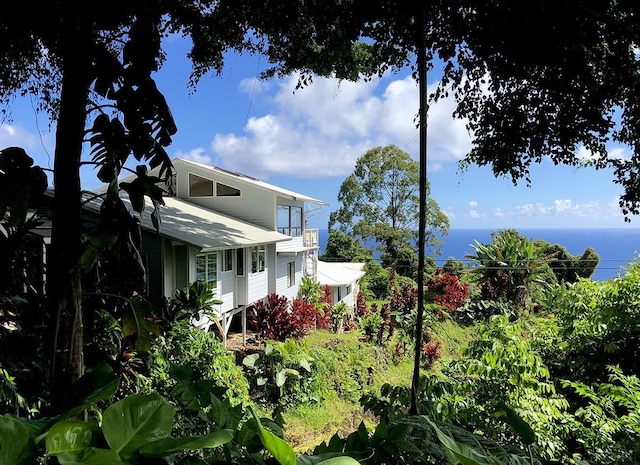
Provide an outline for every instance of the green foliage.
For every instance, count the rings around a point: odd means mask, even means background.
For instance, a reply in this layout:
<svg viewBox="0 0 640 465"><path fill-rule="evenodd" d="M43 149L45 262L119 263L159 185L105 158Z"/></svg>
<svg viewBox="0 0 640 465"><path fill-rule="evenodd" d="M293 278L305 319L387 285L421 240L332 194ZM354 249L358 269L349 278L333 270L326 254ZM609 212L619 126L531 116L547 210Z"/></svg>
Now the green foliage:
<svg viewBox="0 0 640 465"><path fill-rule="evenodd" d="M229 398L233 404L248 400L248 384L241 371L236 365L233 356L228 354L222 344L212 332L206 332L196 328L187 323L175 325L169 333L158 338L149 356L148 363L148 376L137 376L138 389L145 393L156 392L170 398L175 382L171 374L172 366L188 366L196 379L208 381L219 387L226 389L225 397Z"/></svg>
<svg viewBox="0 0 640 465"><path fill-rule="evenodd" d="M573 433L579 438L579 452L589 463L606 464L617 464L638 463L640 455L640 380L635 376L626 376L618 367L608 367L609 377L609 382L598 385L595 389L581 382L564 381L563 385L572 389L579 395L583 403L575 412L576 420Z"/></svg>
<svg viewBox="0 0 640 465"><path fill-rule="evenodd" d="M224 303L217 298L215 289L208 283L197 281L193 281L188 287L174 291L173 297L165 302L165 306L161 309L161 313L160 317L161 321L168 325L173 325L180 322L189 322L206 317L213 321L217 322L217 318L213 308L214 305L218 305Z"/></svg>
<svg viewBox="0 0 640 465"><path fill-rule="evenodd" d="M309 355L306 347L299 342L292 339L283 342L267 343L264 352L247 355L242 362L246 370L246 375L250 383L252 400L269 406L282 406L310 402L317 402L321 399L313 389L312 382L312 367L315 359Z"/></svg>
<svg viewBox="0 0 640 465"><path fill-rule="evenodd" d="M569 283L573 283L577 281L581 278L590 278L597 267L600 260L599 256L593 249L589 247L579 256L572 256L565 248L558 244L548 245L539 245L543 250L543 254L550 257L548 264L552 271L556 276L559 282Z"/></svg>
<svg viewBox="0 0 640 465"><path fill-rule="evenodd" d="M322 304L321 300L323 293L321 284L313 277L303 276L300 283L299 288L299 295L301 299L314 306L320 311L322 310L321 305Z"/></svg>
<svg viewBox="0 0 640 465"><path fill-rule="evenodd" d="M540 274L545 267L548 258L536 247L534 242L522 236L514 230L503 230L492 233L493 241L490 245L477 242L471 246L475 253L465 256L477 262L478 268L474 269L476 278L480 285L482 298L486 300L506 299L518 307L524 308L528 302L528 298L534 284L541 285L547 285L544 281L540 280Z"/></svg>
<svg viewBox="0 0 640 465"><path fill-rule="evenodd" d="M454 412L450 419L480 431L501 442L506 441L517 445L517 439L497 419L491 420L493 413L501 402L512 407L533 429L537 436L535 448L542 457L559 460L567 455L567 445L564 441L568 433L566 423L569 404L565 398L557 393L549 372L542 359L534 350L522 327L516 323L510 323L506 317L493 316L485 326L479 329L479 338L471 342L464 353L465 358L452 363L445 372L454 379L463 377L463 382L455 383L451 395L440 396L440 401L450 405L444 411Z"/></svg>
<svg viewBox="0 0 640 465"><path fill-rule="evenodd" d="M640 304L637 297L640 293L640 263L633 263L628 266L624 275L611 280L600 282L581 280L563 290L559 290L554 298L555 312L560 335L565 344L557 348L561 352L564 363L559 375L568 379L579 380L588 383L592 381L604 381L607 365L617 365L626 373L633 375L640 375L640 347L638 343L640 336L640 329L637 323L640 316Z"/></svg>
<svg viewBox="0 0 640 465"><path fill-rule="evenodd" d="M371 251L366 248L350 235L336 229L329 229L329 234L324 252L320 255L319 259L325 261L363 262L367 262L373 259L373 255Z"/></svg>
<svg viewBox="0 0 640 465"><path fill-rule="evenodd" d="M331 310L331 318L332 326L334 331L340 333L344 330L344 326L348 325L349 321L352 321L354 316L353 308L349 307L344 301L340 301L333 306Z"/></svg>
<svg viewBox="0 0 640 465"><path fill-rule="evenodd" d="M459 279L461 279L465 273L466 268L463 262L453 257L449 257L445 262L442 267L443 272L447 272L452 275L455 276Z"/></svg>

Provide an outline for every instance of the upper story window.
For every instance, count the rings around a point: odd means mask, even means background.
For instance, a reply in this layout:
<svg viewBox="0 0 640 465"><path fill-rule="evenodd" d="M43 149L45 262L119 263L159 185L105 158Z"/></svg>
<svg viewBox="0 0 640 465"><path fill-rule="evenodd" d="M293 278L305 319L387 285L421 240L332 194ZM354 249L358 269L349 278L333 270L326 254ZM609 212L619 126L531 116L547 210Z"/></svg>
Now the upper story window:
<svg viewBox="0 0 640 465"><path fill-rule="evenodd" d="M189 176L189 197L213 197L213 189L214 185L213 181L204 178L190 173Z"/></svg>
<svg viewBox="0 0 640 465"><path fill-rule="evenodd" d="M189 175L189 197L214 197L214 183L215 185L215 196L220 197L237 197L241 195L241 190L227 185L210 180L191 173Z"/></svg>
<svg viewBox="0 0 640 465"><path fill-rule="evenodd" d="M221 183L216 183L216 196L221 197L227 197L240 196L242 192L238 189Z"/></svg>
<svg viewBox="0 0 640 465"><path fill-rule="evenodd" d="M278 205L278 214L277 218L278 224L278 232L288 235L292 237L297 237L302 235L302 207L296 206Z"/></svg>
<svg viewBox="0 0 640 465"><path fill-rule="evenodd" d="M196 255L196 280L210 284L212 288L217 288L217 255L216 251L211 253L208 253Z"/></svg>

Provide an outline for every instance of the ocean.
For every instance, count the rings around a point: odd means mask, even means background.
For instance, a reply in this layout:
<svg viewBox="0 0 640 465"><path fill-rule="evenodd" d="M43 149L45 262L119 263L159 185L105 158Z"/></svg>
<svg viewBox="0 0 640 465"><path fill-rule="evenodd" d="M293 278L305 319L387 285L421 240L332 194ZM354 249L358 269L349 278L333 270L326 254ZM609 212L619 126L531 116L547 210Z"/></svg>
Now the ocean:
<svg viewBox="0 0 640 465"><path fill-rule="evenodd" d="M532 240L544 240L552 244L559 244L566 248L572 255L581 255L587 247L593 248L600 257L599 264L591 279L600 281L613 278L622 273L624 268L631 261L636 261L640 248L640 229L632 228L600 228L596 229L521 229L517 231ZM465 255L473 253L471 246L475 240L484 244L491 242L491 233L494 229L451 229L447 237L443 238L444 244L442 253L436 257L437 266L442 266L448 257L453 257L466 263ZM319 229L319 246L322 254L326 245L329 232L325 229Z"/></svg>

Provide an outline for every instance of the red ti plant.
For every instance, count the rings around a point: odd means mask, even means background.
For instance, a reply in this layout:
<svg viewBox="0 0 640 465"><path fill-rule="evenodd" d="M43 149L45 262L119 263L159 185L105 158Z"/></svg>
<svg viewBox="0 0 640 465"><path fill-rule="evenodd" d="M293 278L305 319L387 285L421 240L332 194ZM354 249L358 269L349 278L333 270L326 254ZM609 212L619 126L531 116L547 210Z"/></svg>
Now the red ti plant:
<svg viewBox="0 0 640 465"><path fill-rule="evenodd" d="M286 297L271 293L265 300L261 300L254 303L252 311L250 311L248 317L249 323L253 330L258 334L261 339L266 339L278 341L282 341L291 336L294 330L291 314L289 301Z"/></svg>
<svg viewBox="0 0 640 465"><path fill-rule="evenodd" d="M425 289L429 298L431 298L433 303L443 308L449 312L453 312L465 303L469 296L469 291L467 283L460 282L456 276L437 268L434 278L425 279ZM442 312L437 310L438 315L442 317Z"/></svg>

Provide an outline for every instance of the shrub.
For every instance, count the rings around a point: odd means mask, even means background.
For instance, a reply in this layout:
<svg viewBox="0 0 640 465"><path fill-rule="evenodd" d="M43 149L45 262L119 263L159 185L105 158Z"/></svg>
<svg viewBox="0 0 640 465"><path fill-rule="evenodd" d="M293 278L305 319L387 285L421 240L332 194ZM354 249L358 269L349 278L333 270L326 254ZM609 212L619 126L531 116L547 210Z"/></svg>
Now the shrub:
<svg viewBox="0 0 640 465"><path fill-rule="evenodd" d="M254 303L253 308L248 315L249 324L261 339L266 339L278 341L283 341L294 333L294 327L291 318L290 304L286 297L272 293L264 300L258 301Z"/></svg>
<svg viewBox="0 0 640 465"><path fill-rule="evenodd" d="M298 339L304 337L308 332L316 327L317 316L319 316L318 311L315 306L301 299L294 299L291 306L291 313L290 317L292 325L291 337Z"/></svg>
<svg viewBox="0 0 640 465"><path fill-rule="evenodd" d="M320 401L319 396L314 393L311 387L313 358L309 355L308 350L301 342L288 338L285 342L267 343L263 353L257 353L246 356L243 361L251 388L252 399L267 406L287 406L295 404Z"/></svg>
<svg viewBox="0 0 640 465"><path fill-rule="evenodd" d="M226 397L236 403L246 400L248 396L248 384L241 371L235 364L234 357L229 354L213 332L206 332L185 323L176 325L166 336L159 337L153 345L149 360L149 379L152 392L159 392L168 397L173 385L169 372L171 365L187 365L192 369L194 379L198 379L214 381L216 385L222 388L227 388Z"/></svg>
<svg viewBox="0 0 640 465"><path fill-rule="evenodd" d="M427 298L435 304L444 308L447 312L452 313L466 302L469 296L469 289L467 283L460 282L457 277L447 272L443 272L441 269L437 269L434 277L425 280L425 289L427 293Z"/></svg>

